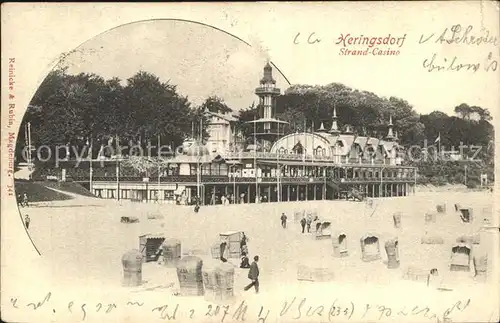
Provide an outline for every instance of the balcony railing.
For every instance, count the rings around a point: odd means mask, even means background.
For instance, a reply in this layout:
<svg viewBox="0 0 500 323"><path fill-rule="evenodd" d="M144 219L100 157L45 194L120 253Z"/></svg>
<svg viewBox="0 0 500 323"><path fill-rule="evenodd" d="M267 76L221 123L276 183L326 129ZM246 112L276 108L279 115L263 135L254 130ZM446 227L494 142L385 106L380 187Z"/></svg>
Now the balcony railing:
<svg viewBox="0 0 500 323"><path fill-rule="evenodd" d="M279 88L271 87L259 87L255 89L255 93L258 94L264 94L268 93L275 94L279 95L281 93Z"/></svg>
<svg viewBox="0 0 500 323"><path fill-rule="evenodd" d="M328 176L310 176L292 177L280 176L279 181L284 184L295 183L322 183L326 182L338 184L361 183L372 183L376 184L381 182L379 177L336 178ZM225 176L201 175L201 183L253 183L257 180L258 183L277 183L279 178L275 176L261 177L241 177ZM175 175L171 176L160 177L160 183L197 183L197 175ZM395 182L397 183L414 182L414 177L383 177L381 183ZM124 176L119 178L120 182L143 182L143 176ZM97 182L99 181L116 182L116 176L94 176L93 180ZM88 181L90 176L72 176L72 181ZM158 183L158 177L149 177L149 185Z"/></svg>
<svg viewBox="0 0 500 323"><path fill-rule="evenodd" d="M390 164L390 159L376 159L372 162L371 160L356 158L350 158L342 155L331 156L303 154L290 154L263 152L229 152L222 155L226 159L250 159L255 158L267 160L277 160L279 159L285 161L303 161L310 162L314 161L321 162L332 162L338 164L346 164L353 165L357 164L364 165L376 165L399 166Z"/></svg>

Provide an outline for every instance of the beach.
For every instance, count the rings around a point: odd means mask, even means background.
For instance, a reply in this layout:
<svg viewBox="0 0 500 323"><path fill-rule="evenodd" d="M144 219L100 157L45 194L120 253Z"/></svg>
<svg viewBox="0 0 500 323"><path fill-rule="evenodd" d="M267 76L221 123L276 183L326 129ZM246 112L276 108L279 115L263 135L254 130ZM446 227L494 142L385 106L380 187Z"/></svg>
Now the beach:
<svg viewBox="0 0 500 323"><path fill-rule="evenodd" d="M144 262L142 272L143 284L138 287L122 287L123 272L121 258L124 253L132 249L139 249L139 235L151 233L180 240L183 254L194 254L208 265L218 261L211 258L210 247L219 241L219 234L228 231L244 231L248 238L249 256L259 255L261 299L278 300L281 296L314 294L316 289L342 291L346 295L355 290L364 290L361 296L380 298L377 291L382 289L404 294L409 289L432 295L431 291L441 287L453 293L467 291L468 295L485 295L491 286L474 278L474 268L469 272L449 271L451 248L455 245L457 236L479 234L481 243L472 245L472 255L486 253L492 258L494 235L484 228L487 219L492 224L493 194L485 192L457 192L445 190L440 192L423 192L407 197L373 199L371 203L346 201L325 201L205 206L196 214L192 207L149 203L138 203L78 197L65 201L40 203L33 207L20 209L22 215L29 213L31 218L30 235L48 267L40 269L58 285L81 286L89 291L104 287L108 293L117 293L124 297L129 293L138 293L147 298L163 297L175 299L179 286L175 268L168 268L156 262ZM314 234L302 234L300 224L294 221L294 212L316 213L322 221L331 222L331 234L340 232L346 235L348 257L333 257L332 239L316 240ZM234 291L235 299L255 299L253 291L243 292L243 287L248 284L247 271L238 267L240 259L232 258L228 261L235 266ZM333 280L326 282L297 281L297 271L300 266L312 268L327 268L334 273ZM360 237L368 233L379 238L380 259L369 262L362 261ZM440 276L430 285L404 279L409 266L427 272L434 268L438 270ZM387 268L387 255L383 245L390 238L398 238L400 267L392 269ZM463 223L454 207L455 203L473 209L473 223ZM425 233L443 238L444 244L421 244L421 238ZM120 223L121 216L138 217L139 223ZM395 228L392 215L401 212L401 228ZM436 214L436 223L424 223L426 212ZM287 229L281 228L280 217L283 212L288 216ZM436 204L446 204L446 213L437 213ZM401 300L412 295L392 294ZM162 215L164 219L150 219Z"/></svg>

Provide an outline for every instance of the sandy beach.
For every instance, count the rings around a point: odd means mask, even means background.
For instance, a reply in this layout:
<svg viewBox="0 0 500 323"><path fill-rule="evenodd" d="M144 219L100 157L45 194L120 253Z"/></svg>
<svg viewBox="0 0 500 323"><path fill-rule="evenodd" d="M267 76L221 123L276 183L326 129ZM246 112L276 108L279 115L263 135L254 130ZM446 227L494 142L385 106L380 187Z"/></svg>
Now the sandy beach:
<svg viewBox="0 0 500 323"><path fill-rule="evenodd" d="M320 286L329 289L350 291L364 289L363 296L377 295L377 288L398 291L412 290L427 293L431 289L423 284L402 279L409 266L427 271L435 267L439 273L437 285L430 287L445 286L453 290L482 294L487 292L488 284L474 280L474 272L453 272L449 270L451 248L458 236L480 233L480 245L473 245L473 254L492 253L493 235L482 229L485 217L491 222L493 197L490 192L423 192L409 197L374 199L371 206L365 202L329 201L253 204L202 207L198 213L194 213L193 207L110 201L79 196L67 201L40 203L33 207L21 209L21 215L30 214L31 220L29 232L37 248L50 268L42 268L59 285L84 286L89 290L96 286L104 287L111 293L119 293L123 298L138 292L147 298L164 297L170 298L179 288L175 269L153 262L143 264L143 286L131 288L121 287L123 276L121 258L126 251L139 248L139 236L148 233L163 233L166 237L180 239L183 253L197 250L198 255L207 265L216 261L211 259L210 246L217 241L220 232L237 230L245 232L249 239L248 245L250 256L259 255L261 297L285 295L312 293ZM334 258L331 239L315 240L314 235L300 233L300 224L294 221L294 211L316 211L319 217L332 223L331 232L343 231L347 236L348 257ZM297 268L302 265L313 267L329 267L334 273L334 281L321 283L297 281ZM360 237L366 233L376 233L379 238L381 259L373 262L361 261ZM238 268L239 259L228 259L235 267L235 299L253 299L253 292L244 293L242 289L248 282L246 270ZM384 242L395 236L399 241L400 268L388 269ZM455 203L474 209L474 222L464 225L454 208ZM436 204L446 204L446 213L437 214L436 223L425 224L424 217L426 212L436 212ZM443 237L444 245L421 245L421 237L426 233ZM402 212L401 229L394 228L392 216L396 212ZM120 223L121 216L136 216L141 222L128 224ZM288 227L284 230L279 223L282 211L288 216ZM147 219L153 215L162 215L164 219Z"/></svg>

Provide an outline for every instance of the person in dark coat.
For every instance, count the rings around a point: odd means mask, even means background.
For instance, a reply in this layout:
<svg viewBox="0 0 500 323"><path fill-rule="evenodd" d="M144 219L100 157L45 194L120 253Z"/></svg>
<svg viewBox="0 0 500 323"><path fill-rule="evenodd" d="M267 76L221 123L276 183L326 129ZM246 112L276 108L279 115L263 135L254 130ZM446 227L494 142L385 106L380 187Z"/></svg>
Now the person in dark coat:
<svg viewBox="0 0 500 323"><path fill-rule="evenodd" d="M242 257L241 261L240 268L246 269L250 268L249 258L247 257L246 253L242 253Z"/></svg>
<svg viewBox="0 0 500 323"><path fill-rule="evenodd" d="M253 287L255 287L256 293L260 292L259 291L259 279L258 281L259 273L259 269L257 264L259 259L258 255L254 257L254 260L250 266L248 277L252 282L243 289L247 291Z"/></svg>
<svg viewBox="0 0 500 323"><path fill-rule="evenodd" d="M287 217L284 212L283 214L282 212L281 219L281 224L283 228L286 228Z"/></svg>
<svg viewBox="0 0 500 323"><path fill-rule="evenodd" d="M301 220L300 219L300 223L302 228L302 233L304 233L306 224L306 220L304 216L303 216Z"/></svg>
<svg viewBox="0 0 500 323"><path fill-rule="evenodd" d="M227 241L226 243L225 241L220 244L220 260L223 262L227 262L227 259L224 258L224 254L227 246Z"/></svg>
<svg viewBox="0 0 500 323"><path fill-rule="evenodd" d="M26 229L29 229L30 222L30 218L28 214L26 214L25 217L25 223Z"/></svg>

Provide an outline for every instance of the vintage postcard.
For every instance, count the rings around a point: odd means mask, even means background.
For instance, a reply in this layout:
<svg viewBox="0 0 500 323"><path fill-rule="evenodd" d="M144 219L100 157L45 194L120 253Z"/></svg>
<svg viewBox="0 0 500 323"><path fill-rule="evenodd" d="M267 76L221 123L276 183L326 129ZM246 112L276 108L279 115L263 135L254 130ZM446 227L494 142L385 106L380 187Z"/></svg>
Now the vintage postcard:
<svg viewBox="0 0 500 323"><path fill-rule="evenodd" d="M499 322L499 225L495 163L495 133L500 105L500 6L494 1L441 2L177 3L132 3L2 4L1 214L1 319L6 322L487 322Z"/></svg>

